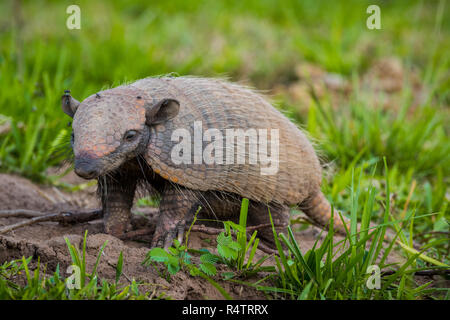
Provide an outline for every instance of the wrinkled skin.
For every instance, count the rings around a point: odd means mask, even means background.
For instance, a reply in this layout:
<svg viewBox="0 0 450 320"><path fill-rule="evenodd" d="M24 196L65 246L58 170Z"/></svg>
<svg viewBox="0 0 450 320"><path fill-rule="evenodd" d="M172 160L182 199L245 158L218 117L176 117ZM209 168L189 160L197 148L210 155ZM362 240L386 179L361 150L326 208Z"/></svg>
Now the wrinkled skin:
<svg viewBox="0 0 450 320"><path fill-rule="evenodd" d="M145 150L149 135L149 131L146 122L146 110L144 106L144 101L138 92L117 90L115 91L105 92L104 96L97 94L87 98L84 102L77 106L73 121L73 131L72 142L75 159L75 172L80 176L87 179L98 178L99 182L99 193L102 199L105 232L118 236L127 231L129 221L131 217L130 211L137 182L135 175L125 165L125 170L117 170L123 165Z"/></svg>
<svg viewBox="0 0 450 320"><path fill-rule="evenodd" d="M160 216L151 246L170 247L174 238L182 239L186 224L190 224L197 209L201 205L203 214L228 219L235 217L240 208L240 196L211 192L203 192L187 189L164 179L153 171L143 157L146 151L152 126L168 121L178 113L178 102L172 99L158 100L148 96L141 90L130 87L119 87L92 95L80 103L66 93L62 99L63 111L73 118L72 146L75 159L75 171L81 178L98 180L98 193L101 198L105 232L119 237L129 230L133 200L137 184L143 181L147 183L161 195ZM287 225L289 218L288 208L274 205L271 210L277 225ZM259 203L251 202L249 211L250 221L257 225L268 223L268 216L264 219L259 218L257 211L263 209ZM271 230L266 229L259 235L271 239Z"/></svg>
<svg viewBox="0 0 450 320"><path fill-rule="evenodd" d="M149 137L149 126L158 121L155 117L155 108L161 108L161 101L154 101L140 90L131 88L117 88L92 95L81 103L75 100L67 92L62 99L63 111L73 118L73 130L71 142L75 159L75 172L81 177L87 179L98 179L99 188L98 192L101 197L105 231L116 236L122 235L127 229L131 217L130 210L138 181L144 177L143 164L137 161L138 157L145 152ZM176 101L168 100L169 104L165 108L177 110Z"/></svg>
<svg viewBox="0 0 450 320"><path fill-rule="evenodd" d="M146 146L148 139L148 126L146 126L146 111L142 97L138 100L139 92L128 92L124 90L117 90L91 96L78 106L73 119L73 150L75 158L75 170L77 174L86 178L94 178L115 170L126 161L132 159Z"/></svg>
<svg viewBox="0 0 450 320"><path fill-rule="evenodd" d="M280 232L289 222L288 206L297 205L315 222L323 226L327 226L331 216L331 207L319 189L322 178L320 163L306 135L258 93L244 87L221 80L192 77L149 77L136 82L100 92L89 97L81 103L72 98L68 91L62 98L62 110L73 119L73 132L72 145L75 158L75 173L86 179L97 179L102 205L105 231L118 237L128 230L131 215L130 211L137 185L144 183L158 192L161 198L160 213L151 245L169 247L176 236L181 240L186 225L190 223L198 207L202 207L201 214L208 215L216 219L236 220L239 216L241 197L251 199L248 220L251 225L268 224L267 205L271 210L272 217ZM277 158L272 161L276 168L273 174L262 174L262 161L256 165L233 163L177 163L172 160L172 152L178 141L174 141L173 134L175 130L182 129L194 138L190 140L195 148L195 124L199 120L203 129L217 129L222 132L231 129L278 130L279 134ZM271 228L259 228L258 236L273 241ZM334 218L335 231L345 233L344 225ZM233 141L235 149L240 143ZM200 144L206 145L205 139Z"/></svg>

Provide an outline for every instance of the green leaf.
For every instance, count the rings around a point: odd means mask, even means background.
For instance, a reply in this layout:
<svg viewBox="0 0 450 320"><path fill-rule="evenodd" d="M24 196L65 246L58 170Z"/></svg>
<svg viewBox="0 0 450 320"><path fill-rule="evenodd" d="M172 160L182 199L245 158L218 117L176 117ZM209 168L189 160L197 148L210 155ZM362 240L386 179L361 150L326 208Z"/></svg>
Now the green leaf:
<svg viewBox="0 0 450 320"><path fill-rule="evenodd" d="M224 272L221 274L224 279L224 280L228 280L232 279L235 275L235 273L233 272Z"/></svg>
<svg viewBox="0 0 450 320"><path fill-rule="evenodd" d="M206 274L210 276L213 276L217 274L217 272L216 268L212 263L206 262L199 265L200 269Z"/></svg>
<svg viewBox="0 0 450 320"><path fill-rule="evenodd" d="M299 299L300 300L306 300L308 297L311 287L313 283L313 281L310 281L302 291L300 296Z"/></svg>
<svg viewBox="0 0 450 320"><path fill-rule="evenodd" d="M132 280L131 289L134 295L139 296L139 289L137 284L135 280L134 279Z"/></svg>
<svg viewBox="0 0 450 320"><path fill-rule="evenodd" d="M117 284L119 280L122 273L123 265L123 255L122 250L119 255L118 261L116 267L116 275L115 280Z"/></svg>
<svg viewBox="0 0 450 320"><path fill-rule="evenodd" d="M150 259L157 262L166 262L169 260L169 256L170 256L166 251L161 248L154 248L150 250L149 255Z"/></svg>
<svg viewBox="0 0 450 320"><path fill-rule="evenodd" d="M237 242L233 241L231 241L228 245L229 248L236 251L240 251L242 249L241 245Z"/></svg>
<svg viewBox="0 0 450 320"><path fill-rule="evenodd" d="M231 236L232 235L226 236L224 232L221 232L217 237L217 241L218 245L225 246L227 246L229 244L232 239L231 240Z"/></svg>
<svg viewBox="0 0 450 320"><path fill-rule="evenodd" d="M174 264L173 263L169 263L168 266L168 270L170 274L175 275L180 269L180 265L178 263Z"/></svg>
<svg viewBox="0 0 450 320"><path fill-rule="evenodd" d="M200 261L203 263L216 263L219 259L218 257L210 253L207 253L200 256Z"/></svg>
<svg viewBox="0 0 450 320"><path fill-rule="evenodd" d="M219 253L223 258L228 259L236 259L237 257L237 251L234 250L226 246L225 246L218 244L217 248Z"/></svg>
<svg viewBox="0 0 450 320"><path fill-rule="evenodd" d="M433 226L433 231L447 231L449 228L449 224L445 218L446 217L442 217L439 219L437 219Z"/></svg>
<svg viewBox="0 0 450 320"><path fill-rule="evenodd" d="M92 276L94 276L96 273L97 268L99 264L101 256L108 242L108 240L106 240L103 244L97 256L97 258L92 272Z"/></svg>
<svg viewBox="0 0 450 320"><path fill-rule="evenodd" d="M190 272L191 276L195 276L194 277L199 275L200 274L200 270L196 267L192 267L191 269L190 267Z"/></svg>
<svg viewBox="0 0 450 320"><path fill-rule="evenodd" d="M236 231L237 231L238 234L242 234L245 233L246 227L242 226L231 221L226 221L226 224Z"/></svg>
<svg viewBox="0 0 450 320"><path fill-rule="evenodd" d="M191 255L189 255L186 251L184 254L183 252L182 258L183 256L183 260L185 264L191 264Z"/></svg>

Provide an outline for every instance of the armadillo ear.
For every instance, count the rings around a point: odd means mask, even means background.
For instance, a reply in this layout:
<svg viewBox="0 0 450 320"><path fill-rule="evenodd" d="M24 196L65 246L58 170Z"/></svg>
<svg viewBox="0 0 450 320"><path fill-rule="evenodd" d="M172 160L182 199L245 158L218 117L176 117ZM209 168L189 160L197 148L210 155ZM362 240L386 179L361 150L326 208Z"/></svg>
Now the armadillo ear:
<svg viewBox="0 0 450 320"><path fill-rule="evenodd" d="M65 90L65 92L63 96L62 97L62 108L63 112L73 118L74 115L77 109L80 104L80 102L73 98L70 94L70 90Z"/></svg>
<svg viewBox="0 0 450 320"><path fill-rule="evenodd" d="M146 113L146 125L152 125L162 123L173 118L177 115L179 111L180 105L178 101L174 99L163 99L152 105L145 107L147 108Z"/></svg>

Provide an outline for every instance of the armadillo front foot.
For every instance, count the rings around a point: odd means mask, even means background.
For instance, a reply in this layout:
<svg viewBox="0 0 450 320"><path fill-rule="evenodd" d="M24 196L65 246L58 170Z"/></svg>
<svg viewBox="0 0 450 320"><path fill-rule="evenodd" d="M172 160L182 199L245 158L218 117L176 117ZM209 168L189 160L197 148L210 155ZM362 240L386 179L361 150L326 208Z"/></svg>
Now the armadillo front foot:
<svg viewBox="0 0 450 320"><path fill-rule="evenodd" d="M119 210L110 211L105 214L104 221L104 229L106 233L114 236L120 238L124 234L130 229L131 214L130 210L123 209Z"/></svg>
<svg viewBox="0 0 450 320"><path fill-rule="evenodd" d="M174 239L177 238L181 242L183 241L185 226L186 224L184 220L180 221L177 223L173 221L169 221L166 219L161 219L158 223L153 238L152 242L151 247L162 247L166 249L172 245Z"/></svg>
<svg viewBox="0 0 450 320"><path fill-rule="evenodd" d="M186 225L192 221L195 211L199 207L195 197L188 197L189 190L179 187L175 188L174 186L168 185L162 195L159 218L153 238L152 247L162 247L167 248L171 246L175 238L182 242Z"/></svg>

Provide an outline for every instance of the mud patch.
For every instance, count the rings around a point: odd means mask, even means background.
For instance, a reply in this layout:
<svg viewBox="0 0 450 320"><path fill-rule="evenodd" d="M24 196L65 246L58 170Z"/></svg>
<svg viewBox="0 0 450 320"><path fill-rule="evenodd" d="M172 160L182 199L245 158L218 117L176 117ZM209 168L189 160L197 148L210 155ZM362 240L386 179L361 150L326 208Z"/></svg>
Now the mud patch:
<svg viewBox="0 0 450 320"><path fill-rule="evenodd" d="M88 271L92 270L101 246L108 241L98 268L98 274L100 278L113 282L115 278L115 268L120 252L123 252L124 262L121 283L125 285L132 279L148 284L141 288L145 291L152 291L155 297L163 294L166 298L179 299L223 299L222 295L211 285L201 277L193 277L186 273L179 272L168 281L160 276L155 268L142 266L142 263L148 251L149 242L124 241L103 233L103 225L101 219L89 222L66 226L55 222L45 222L20 228L0 236L0 263L19 258L32 256L35 264L39 256L41 263L47 266L47 273L51 274L59 265L61 272L65 271L72 262L64 238L67 237L72 244L80 248L85 230L88 230L87 245L87 265ZM61 210L94 208L98 207L98 203L92 190L69 193L51 187L39 186L21 177L10 175L0 174L0 210L13 209L24 209L53 212ZM243 288L240 284L216 279L219 283L234 299L267 299L266 295L262 292L247 286ZM296 232L296 238L303 253L312 248L320 233L319 229L309 227L306 231ZM211 250L215 244L215 236L197 232L192 232L189 239L189 246L196 249L207 248ZM0 218L0 227L21 221L23 218ZM156 209L146 208L139 208L139 212L146 211L155 213ZM262 252L257 252L256 259L266 254ZM67 199L66 203L59 202L54 199ZM226 271L224 267L220 266L218 272ZM253 282L259 280L255 278L245 280ZM80 203L74 199L84 199ZM274 263L268 260L267 264ZM342 239L337 237L336 241Z"/></svg>
<svg viewBox="0 0 450 320"><path fill-rule="evenodd" d="M115 268L120 252L123 252L124 259L123 272L121 283L125 285L130 280L134 279L147 285L140 287L144 291L152 291L156 297L162 295L167 298L176 299L223 299L222 295L204 279L192 277L188 274L181 272L171 277L170 282L160 276L154 268L143 266L142 263L148 251L148 242L124 241L103 233L103 227L101 219L90 222L67 226L54 222L45 222L17 229L5 235L0 235L0 263L29 256L33 256L32 265L37 262L38 257L45 266L48 274L56 270L58 264L62 273L70 266L71 260L64 237L67 237L72 244L81 248L84 232L88 229L87 246L87 270L92 270L101 247L106 241L108 242L98 268L98 274L101 279L115 281ZM96 208L98 204L93 190L70 193L48 187L36 185L24 178L12 175L0 174L0 210L23 209L52 212L79 208L74 200L67 203L61 203L54 199L83 199L84 208ZM220 285L234 298L247 299L258 299L265 298L263 293L251 288L246 287L244 292L241 285L229 282L219 281ZM190 238L190 245L194 248L206 247L214 242L214 236L193 232ZM0 218L0 227L24 220L21 218ZM140 212L146 212L145 208L139 208Z"/></svg>
<svg viewBox="0 0 450 320"><path fill-rule="evenodd" d="M314 100L312 92L320 99L329 99L331 107L343 111L357 89L361 100L370 101L367 107L391 111L398 113L402 104L405 90L411 90L411 104L408 110L408 115L413 114L417 107L425 102L430 90L421 82L417 70L409 68L403 64L398 57L385 57L374 62L367 71L363 72L357 86L350 79L339 74L328 72L317 65L305 62L298 64L295 69L296 80L288 84L279 84L274 87L273 94L286 96L288 100L297 110L302 115L306 115Z"/></svg>

